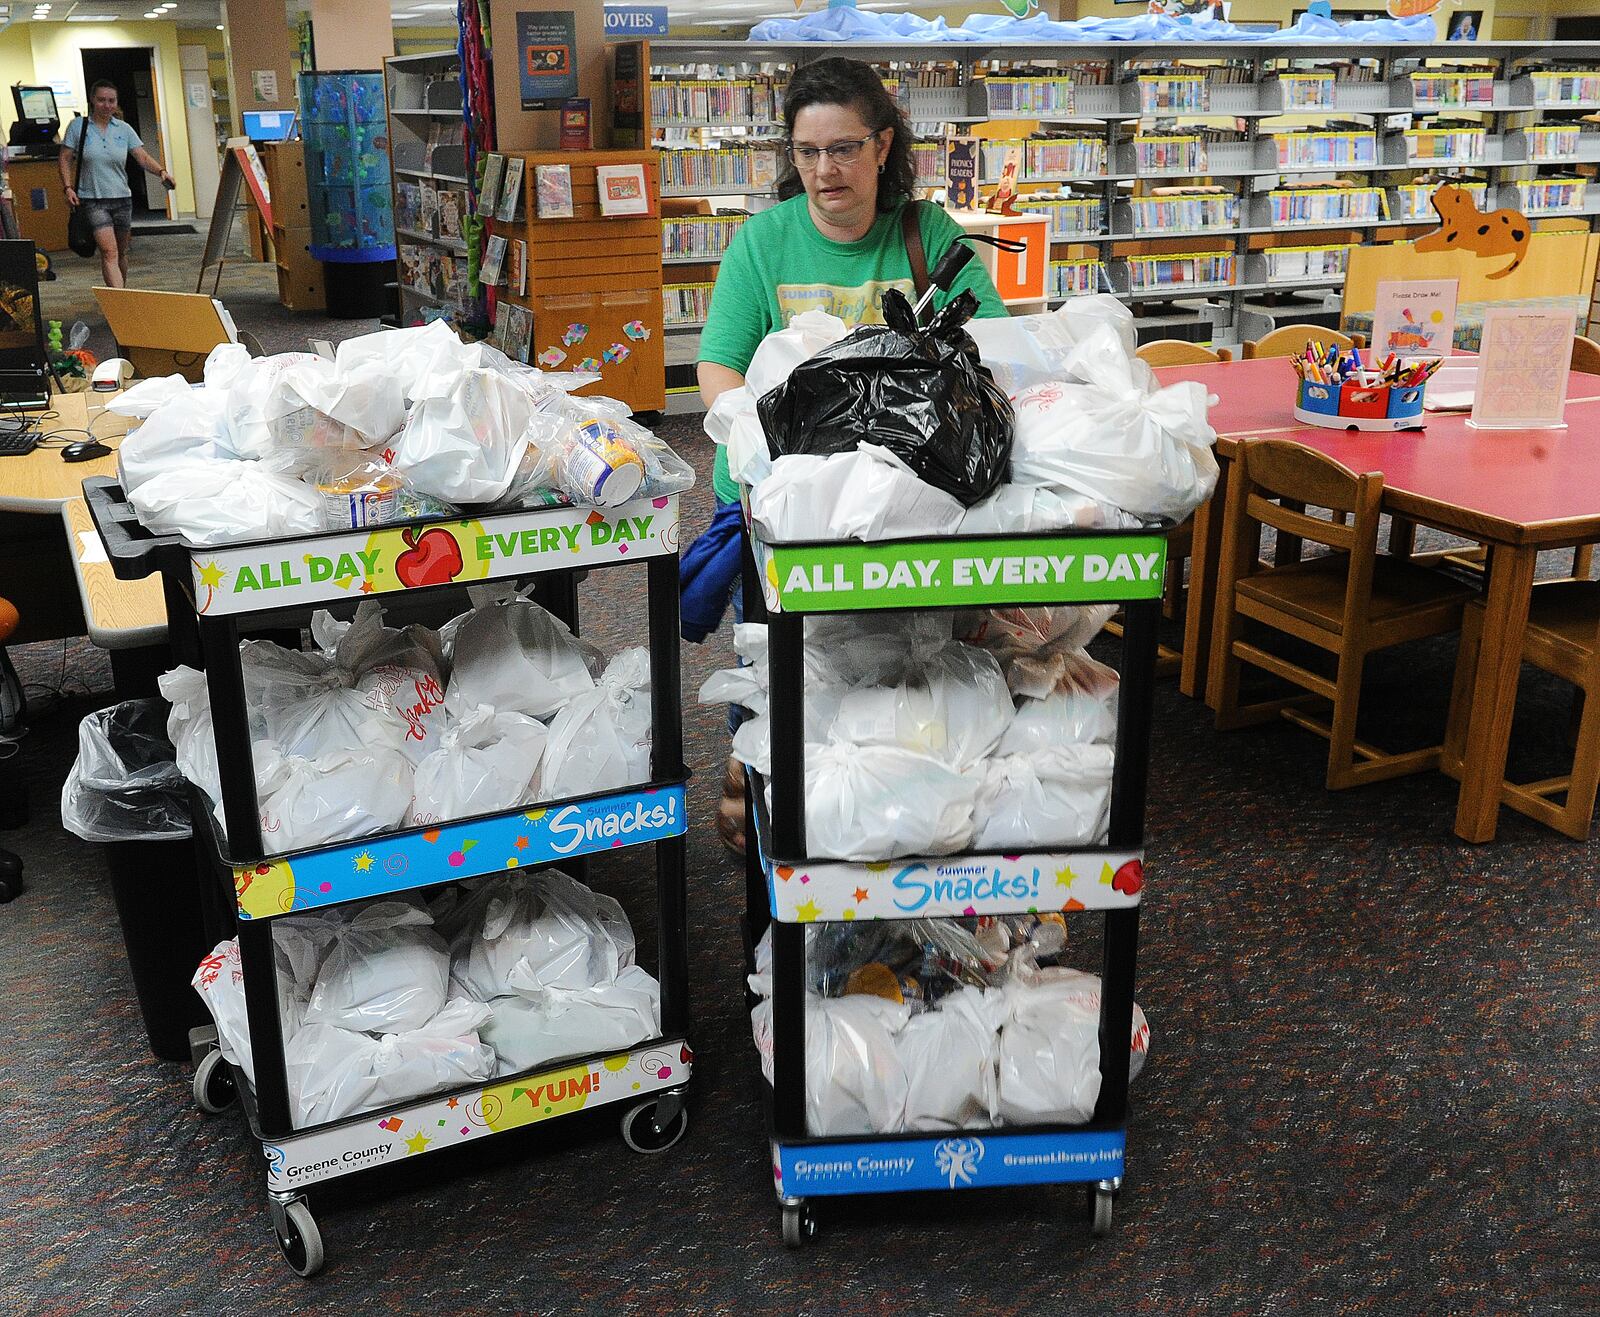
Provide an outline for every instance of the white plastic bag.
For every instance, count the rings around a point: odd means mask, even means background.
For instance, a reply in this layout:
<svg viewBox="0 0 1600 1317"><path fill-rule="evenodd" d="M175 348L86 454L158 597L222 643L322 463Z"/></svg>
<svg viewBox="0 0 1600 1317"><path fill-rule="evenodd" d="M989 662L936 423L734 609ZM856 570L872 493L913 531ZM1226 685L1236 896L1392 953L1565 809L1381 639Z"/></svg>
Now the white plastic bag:
<svg viewBox="0 0 1600 1317"><path fill-rule="evenodd" d="M439 636L429 628L415 624L399 629L384 626L382 606L369 599L360 604L351 623L340 623L325 611L313 615L311 630L324 654L351 676L351 687L399 738L401 751L415 764L437 749L447 721L443 680L444 660Z"/></svg>
<svg viewBox="0 0 1600 1317"><path fill-rule="evenodd" d="M523 988L534 990L550 987L584 988L612 980L634 960L634 934L620 904L553 869L536 873L508 872L479 882L443 926L452 939L452 978L460 991L475 1000L492 1001Z"/></svg>
<svg viewBox="0 0 1600 1317"><path fill-rule="evenodd" d="M194 387L181 373L145 379L136 382L106 403L105 410L130 418L144 419L164 405L179 399L187 399L194 391Z"/></svg>
<svg viewBox="0 0 1600 1317"><path fill-rule="evenodd" d="M249 1084L254 1084L253 1060L243 984L243 973L237 938L222 941L200 962L190 982L206 1005L217 1028L219 1049L224 1060L241 1069Z"/></svg>
<svg viewBox="0 0 1600 1317"><path fill-rule="evenodd" d="M280 452L273 438L264 409L268 397L279 377L296 367L320 363L323 359L311 353L287 353L252 359L240 346L237 352L221 355L221 349L214 349L206 364L206 388L221 388L224 393L224 425L227 445L242 458L261 462L264 469L280 472L293 470L299 455Z"/></svg>
<svg viewBox="0 0 1600 1317"><path fill-rule="evenodd" d="M275 448L280 454L297 453L302 463L323 449L370 449L388 442L404 425L406 414L400 383L388 362L368 361L341 367L322 358L293 365L275 375L260 405Z"/></svg>
<svg viewBox="0 0 1600 1317"><path fill-rule="evenodd" d="M496 1050L498 1075L515 1073L546 1062L603 1051L619 1052L660 1033L660 987L654 978L636 965L624 968L613 981L582 989L546 989L531 997L520 996L502 997L488 1003L493 1017L480 1031L482 1038Z"/></svg>
<svg viewBox="0 0 1600 1317"><path fill-rule="evenodd" d="M904 1027L911 1011L906 1005L870 995L855 995L832 999L808 997L805 1008L805 1079L808 1133L813 1136L896 1132L903 1128L908 1082L894 1036ZM764 1073L770 1082L773 1070L772 1002L764 999L752 1010L752 1028Z"/></svg>
<svg viewBox="0 0 1600 1317"><path fill-rule="evenodd" d="M223 427L224 396L220 390L194 389L154 408L139 425L128 434L118 448L118 468L124 491L131 494L160 472L193 462L231 461L237 456L227 445Z"/></svg>
<svg viewBox="0 0 1600 1317"><path fill-rule="evenodd" d="M241 644L241 663L249 708L266 728L267 736L284 756L307 758L380 749L402 754L406 727L401 720L373 707L366 694L353 688L353 675L319 654L287 650L267 641L246 641Z"/></svg>
<svg viewBox="0 0 1600 1317"><path fill-rule="evenodd" d="M796 367L843 338L849 331L843 320L820 310L813 309L793 316L784 328L768 335L758 344L745 373L746 382L757 399L786 381Z"/></svg>
<svg viewBox="0 0 1600 1317"><path fill-rule="evenodd" d="M342 371L352 371L359 367L376 364L386 367L395 382L397 395L413 400L442 374L459 370L466 359L466 346L447 322L434 321L422 326L380 331L343 340L335 349L334 364Z"/></svg>
<svg viewBox="0 0 1600 1317"><path fill-rule="evenodd" d="M998 1111L997 1061L999 1046L998 1030L1007 1010L1002 994L969 986L943 997L934 1008L911 1017L896 1038L896 1048L908 1082L903 1129L921 1131L977 1128L993 1124Z"/></svg>
<svg viewBox="0 0 1600 1317"><path fill-rule="evenodd" d="M972 610L955 614L954 634L962 640L989 649L1006 668L1018 657L1032 655L1041 650L1056 646L1083 649L1101 631L1117 610L1117 604L1104 605L1063 605Z"/></svg>
<svg viewBox="0 0 1600 1317"><path fill-rule="evenodd" d="M858 745L895 745L930 756L958 772L971 767L993 751L1013 718L1013 703L998 662L984 650L954 642L929 655L917 657L897 686L862 686L844 694L829 735L839 742Z"/></svg>
<svg viewBox="0 0 1600 1317"><path fill-rule="evenodd" d="M1003 988L1009 1019L1001 1032L998 1069L1000 1112L1006 1123L1082 1123L1092 1118L1101 1087L1098 1035L1101 988L1099 976L1069 969L1050 969L1008 981ZM1134 1004L1129 1079L1137 1077L1149 1048L1149 1026L1142 1010Z"/></svg>
<svg viewBox="0 0 1600 1317"><path fill-rule="evenodd" d="M454 717L482 706L548 720L576 695L592 689L604 658L595 647L572 635L564 623L530 599L514 593L513 587L470 587L474 609L446 626L452 653L452 670L446 693L446 708Z"/></svg>
<svg viewBox="0 0 1600 1317"><path fill-rule="evenodd" d="M1120 676L1116 672L1079 649L1062 647L1034 657L1020 657L1013 662L1008 673L1012 690L1019 692L1016 713L994 753L1000 756L1044 752L1057 747L1088 743L1115 744Z"/></svg>
<svg viewBox="0 0 1600 1317"><path fill-rule="evenodd" d="M323 530L323 503L316 489L291 476L272 473L257 462L192 458L164 465L127 494L144 527L159 535L177 534L190 544L203 546L250 540L283 538Z"/></svg>
<svg viewBox="0 0 1600 1317"><path fill-rule="evenodd" d="M978 850L1054 849L1103 843L1107 834L1114 750L1108 745L1077 744L993 758L983 762L971 773L977 784L977 830L972 844Z"/></svg>
<svg viewBox="0 0 1600 1317"><path fill-rule="evenodd" d="M1136 330L1131 310L1112 294L1076 296L1052 313L970 321L965 327L979 349L980 358L1002 390L1011 396L1034 384L1072 378L1067 362L1071 350L1080 340L1102 325L1108 327L1129 358L1136 354Z"/></svg>
<svg viewBox="0 0 1600 1317"><path fill-rule="evenodd" d="M432 1019L445 1005L450 969L448 948L433 927L430 913L404 901L382 901L361 907L352 917L331 921L333 944L319 970L305 1017L307 1025L321 1024L347 1030L393 1033L419 1028Z"/></svg>
<svg viewBox="0 0 1600 1317"><path fill-rule="evenodd" d="M1180 521L1210 496L1219 472L1212 449L1216 435L1206 419L1208 395L1202 386L1188 381L1153 390L1148 367L1126 354L1110 329L1101 326L1073 348L1068 362L1071 373L1086 383L1047 382L1026 388L1013 399L1014 424L1011 481L1073 490L1140 516L1164 516Z"/></svg>
<svg viewBox="0 0 1600 1317"><path fill-rule="evenodd" d="M415 403L395 446L394 466L402 470L417 492L454 504L486 504L503 498L515 477L527 447L525 434L536 405L529 393L500 371L479 368L462 372L443 396L426 397Z"/></svg>
<svg viewBox="0 0 1600 1317"><path fill-rule="evenodd" d="M621 651L610 661L593 689L575 695L554 717L539 777L539 797L549 799L612 790L649 780L652 742L650 668L649 652L640 646Z"/></svg>
<svg viewBox="0 0 1600 1317"><path fill-rule="evenodd" d="M319 1023L307 1023L285 1047L285 1063L299 1127L317 1124L493 1076L495 1056L492 1048L480 1040L478 1029L490 1017L487 1006L456 999L416 1029L376 1036Z"/></svg>
<svg viewBox="0 0 1600 1317"><path fill-rule="evenodd" d="M269 851L287 851L358 838L398 827L410 809L413 786L413 766L398 750L379 746L357 751L340 751L310 758L283 755L272 742L260 741L253 744L262 838Z"/></svg>
<svg viewBox="0 0 1600 1317"><path fill-rule="evenodd" d="M965 848L972 836L977 782L954 772L932 758L893 746L856 746L833 743L808 748L805 760L807 851L813 856L872 862L904 855L945 854Z"/></svg>
<svg viewBox="0 0 1600 1317"><path fill-rule="evenodd" d="M995 493L964 511L955 533L962 536L990 535L1077 528L1133 528L1142 524L1139 518L1087 495L1069 491L1006 483Z"/></svg>
<svg viewBox="0 0 1600 1317"><path fill-rule="evenodd" d="M536 720L518 713L502 713L482 706L451 724L440 739L439 747L417 764L409 823L423 825L515 808L533 799L533 784L549 735L547 728Z"/></svg>
<svg viewBox="0 0 1600 1317"><path fill-rule="evenodd" d="M729 472L733 479L753 489L765 481L773 469L773 461L756 407L756 397L749 385L725 391L716 398L705 417L704 426L707 436L726 448Z"/></svg>
<svg viewBox="0 0 1600 1317"><path fill-rule="evenodd" d="M167 731L176 751L176 763L185 778L203 791L214 803L221 800L220 777L205 673L186 666L180 666L158 677L158 689L170 706L167 721Z"/></svg>
<svg viewBox="0 0 1600 1317"><path fill-rule="evenodd" d="M879 540L905 536L954 534L966 510L959 501L921 480L900 458L880 446L864 443L852 451L823 455L789 454L775 459L767 476L751 494L750 509L753 524L768 540L844 539Z"/></svg>

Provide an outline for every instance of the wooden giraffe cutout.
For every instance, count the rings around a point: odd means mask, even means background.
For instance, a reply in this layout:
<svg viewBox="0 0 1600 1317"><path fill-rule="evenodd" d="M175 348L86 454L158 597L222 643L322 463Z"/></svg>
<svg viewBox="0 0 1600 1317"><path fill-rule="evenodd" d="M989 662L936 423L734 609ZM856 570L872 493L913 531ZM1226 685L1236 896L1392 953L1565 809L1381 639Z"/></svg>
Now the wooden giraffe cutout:
<svg viewBox="0 0 1600 1317"><path fill-rule="evenodd" d="M1469 191L1451 184L1441 184L1432 195L1431 202L1440 219L1440 228L1422 236L1414 245L1418 253L1457 250L1466 251L1480 257L1514 256L1509 265L1488 275L1491 279L1502 278L1513 272L1525 259L1531 235L1531 224L1520 212L1505 207L1486 214L1478 210Z"/></svg>

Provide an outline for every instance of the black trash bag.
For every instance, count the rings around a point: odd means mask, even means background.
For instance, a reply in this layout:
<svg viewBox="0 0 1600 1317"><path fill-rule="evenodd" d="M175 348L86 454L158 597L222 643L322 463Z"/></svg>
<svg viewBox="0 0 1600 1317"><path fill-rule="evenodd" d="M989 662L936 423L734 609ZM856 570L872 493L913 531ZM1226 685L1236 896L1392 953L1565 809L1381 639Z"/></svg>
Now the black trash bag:
<svg viewBox="0 0 1600 1317"><path fill-rule="evenodd" d="M1012 405L980 361L975 344L961 326L977 311L977 298L965 291L939 311L927 328L918 328L909 301L893 288L882 297L886 325L864 325L795 368L787 381L759 398L758 412L773 458L788 454L824 455L853 450L865 441L887 448L907 464L919 478L970 507L991 494L1006 478L1013 439Z"/></svg>

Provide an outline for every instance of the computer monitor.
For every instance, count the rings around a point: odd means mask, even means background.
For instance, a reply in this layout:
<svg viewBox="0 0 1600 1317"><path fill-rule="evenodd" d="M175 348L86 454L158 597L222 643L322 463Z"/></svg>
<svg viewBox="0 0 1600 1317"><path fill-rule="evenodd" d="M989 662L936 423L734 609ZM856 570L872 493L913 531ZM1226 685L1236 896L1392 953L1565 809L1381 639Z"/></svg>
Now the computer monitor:
<svg viewBox="0 0 1600 1317"><path fill-rule="evenodd" d="M37 124L51 124L53 132L59 124L59 115L54 90L48 86L31 86L16 84L12 89L18 118Z"/></svg>
<svg viewBox="0 0 1600 1317"><path fill-rule="evenodd" d="M245 135L253 142L266 142L286 140L292 131L297 112L290 110L277 111L245 111L242 115Z"/></svg>

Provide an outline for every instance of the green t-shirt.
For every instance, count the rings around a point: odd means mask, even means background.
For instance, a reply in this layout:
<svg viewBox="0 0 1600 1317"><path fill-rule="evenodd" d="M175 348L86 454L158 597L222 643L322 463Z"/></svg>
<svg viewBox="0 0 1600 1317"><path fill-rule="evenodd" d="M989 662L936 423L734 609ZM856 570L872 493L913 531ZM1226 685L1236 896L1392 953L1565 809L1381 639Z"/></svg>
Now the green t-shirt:
<svg viewBox="0 0 1600 1317"><path fill-rule="evenodd" d="M883 323L880 303L884 290L896 287L915 301L914 282L901 231L899 209L880 215L866 236L852 243L835 242L818 233L803 193L749 219L739 230L721 261L707 321L700 338L699 360L719 364L744 374L761 340L806 310L821 309L850 324ZM949 292L936 294L935 305L941 307L962 291L971 291L979 300L978 317L1002 317L1008 314L980 260L967 263ZM919 227L929 270L964 231L941 207L926 203L919 207ZM739 489L729 473L725 448L719 444L712 481L719 502L736 501Z"/></svg>

